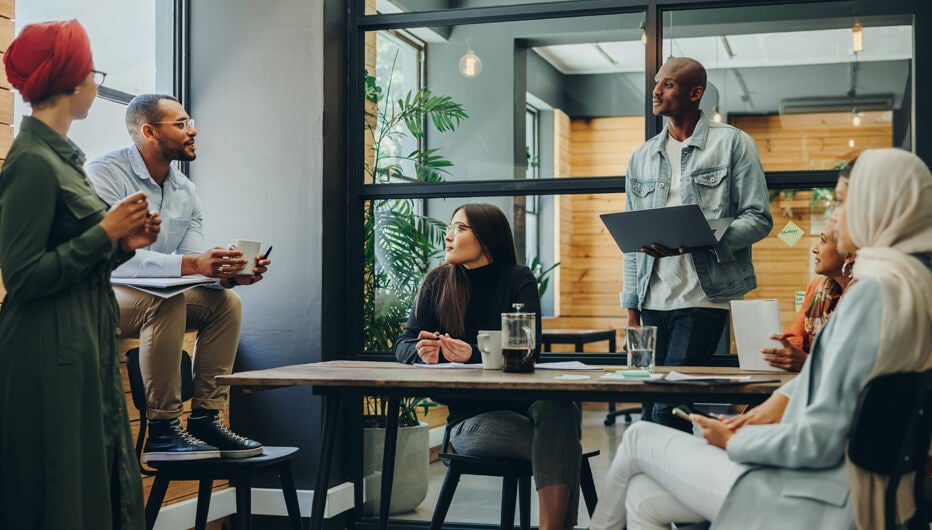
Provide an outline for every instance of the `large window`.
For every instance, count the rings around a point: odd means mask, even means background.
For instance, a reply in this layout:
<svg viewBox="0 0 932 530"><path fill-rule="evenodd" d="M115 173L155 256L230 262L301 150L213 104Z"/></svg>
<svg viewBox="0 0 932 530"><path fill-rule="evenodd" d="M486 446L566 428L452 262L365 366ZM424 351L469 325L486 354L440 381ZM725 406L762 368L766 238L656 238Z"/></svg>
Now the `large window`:
<svg viewBox="0 0 932 530"><path fill-rule="evenodd" d="M498 203L512 222L520 256L529 262L537 255L545 268L559 261L543 299L544 327L624 328L626 318L617 301L622 286L622 255L599 221L598 214L624 209L624 175L630 153L664 126L649 110L653 79L665 58L690 55L705 64L710 84L700 107L707 115L745 130L756 140L772 195L773 232L753 248L759 287L747 297L778 297L785 323L793 316L796 297L813 275L809 250L821 227L839 165L868 147L899 146L929 158L930 146L918 128L926 103L914 97L932 82L915 51L929 38L918 33L921 2L872 0L789 3L729 0L690 3L676 0L546 2L509 0L406 1L379 0L366 3L366 16L357 18L357 37L366 41L391 29L408 31L424 44L423 86L433 98L419 119L405 123L397 133L418 138L401 150L412 149L422 168L402 171L417 178L372 180L366 176L373 146L363 132L364 108L361 89L349 104L350 153L350 200L362 217L372 214L371 204L399 200L421 205L410 219L427 232L448 222L453 208L469 201ZM372 299L371 255L359 250L392 233L354 220L351 214L350 307L363 326L373 322L371 300L393 301L413 294L417 276L438 263L440 244L408 247L419 268L402 290L380 289ZM372 355L389 350L409 308L399 303L394 327L380 347L361 341L350 350ZM356 54L354 64L373 64L379 72L387 60L367 47ZM353 76L358 69L350 64L350 84L364 81ZM853 49L856 28L864 48ZM412 136L410 126L422 128L423 134Z"/></svg>
<svg viewBox="0 0 932 530"><path fill-rule="evenodd" d="M18 32L26 25L46 21L76 19L85 27L90 39L95 68L107 73L104 87L86 119L74 122L69 135L85 152L90 159L128 144L129 140L124 121L125 106L134 94L153 92L172 94L174 77L173 63L174 3L150 0L128 2L121 0L96 0L92 2L81 2L73 0L30 0L17 3L15 24ZM14 129L18 130L20 116L29 113L29 108L17 94L14 100Z"/></svg>

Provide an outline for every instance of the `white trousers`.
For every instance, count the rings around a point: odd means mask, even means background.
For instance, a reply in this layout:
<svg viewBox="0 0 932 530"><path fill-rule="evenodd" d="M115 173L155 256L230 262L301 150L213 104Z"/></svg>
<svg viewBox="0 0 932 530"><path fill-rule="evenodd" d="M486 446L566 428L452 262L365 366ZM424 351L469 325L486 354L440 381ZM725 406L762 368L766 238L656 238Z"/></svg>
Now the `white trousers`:
<svg viewBox="0 0 932 530"><path fill-rule="evenodd" d="M605 485L599 493L599 502L590 524L590 530L622 529L626 527L630 530L669 530L673 522L691 523L714 520L733 484L748 467L731 461L724 450L710 445L702 438L654 423L639 421L625 432L606 479Z"/></svg>

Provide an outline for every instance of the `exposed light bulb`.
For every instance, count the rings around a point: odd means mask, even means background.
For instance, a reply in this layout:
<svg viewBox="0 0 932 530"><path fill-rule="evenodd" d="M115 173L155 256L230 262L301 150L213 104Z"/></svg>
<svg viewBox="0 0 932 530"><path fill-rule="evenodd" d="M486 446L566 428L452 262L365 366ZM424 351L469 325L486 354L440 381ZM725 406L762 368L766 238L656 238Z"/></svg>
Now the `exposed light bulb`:
<svg viewBox="0 0 932 530"><path fill-rule="evenodd" d="M482 62L478 55L471 49L468 49L466 53L459 59L459 71L464 77L471 78L477 77L482 72Z"/></svg>
<svg viewBox="0 0 932 530"><path fill-rule="evenodd" d="M861 118L860 114L855 111L853 113L852 121L852 125L855 126L859 126L861 123Z"/></svg>
<svg viewBox="0 0 932 530"><path fill-rule="evenodd" d="M855 54L859 53L863 51L863 27L859 20L856 20L852 28L853 46L853 51Z"/></svg>
<svg viewBox="0 0 932 530"><path fill-rule="evenodd" d="M646 27L645 22L641 22L640 27L642 31L642 33L640 39L641 43L646 46L647 42Z"/></svg>
<svg viewBox="0 0 932 530"><path fill-rule="evenodd" d="M854 148L855 146L855 140L853 139L849 139L848 144L849 148Z"/></svg>
<svg viewBox="0 0 932 530"><path fill-rule="evenodd" d="M719 108L716 104L713 114L712 119L714 122L721 123L722 119L722 116L719 110Z"/></svg>

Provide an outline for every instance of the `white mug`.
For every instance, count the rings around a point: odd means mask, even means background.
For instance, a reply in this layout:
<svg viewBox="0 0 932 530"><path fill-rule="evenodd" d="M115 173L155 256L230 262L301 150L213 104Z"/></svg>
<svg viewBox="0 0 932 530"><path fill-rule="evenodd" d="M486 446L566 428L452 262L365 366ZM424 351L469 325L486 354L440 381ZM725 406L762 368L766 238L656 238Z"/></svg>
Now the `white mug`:
<svg viewBox="0 0 932 530"><path fill-rule="evenodd" d="M482 356L482 364L484 369L501 370L503 366L501 331L495 330L479 330L477 338L478 346Z"/></svg>
<svg viewBox="0 0 932 530"><path fill-rule="evenodd" d="M247 260L245 267L236 275L247 276L253 276L253 270L256 266L256 257L260 251L261 243L262 242L242 239L234 239L231 244L234 248L243 252L243 258Z"/></svg>

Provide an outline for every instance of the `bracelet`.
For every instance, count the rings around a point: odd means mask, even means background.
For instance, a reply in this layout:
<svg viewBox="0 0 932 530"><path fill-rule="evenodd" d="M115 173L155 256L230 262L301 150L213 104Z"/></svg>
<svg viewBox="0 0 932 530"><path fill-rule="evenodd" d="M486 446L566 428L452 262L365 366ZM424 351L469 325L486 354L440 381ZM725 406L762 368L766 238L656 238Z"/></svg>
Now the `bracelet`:
<svg viewBox="0 0 932 530"><path fill-rule="evenodd" d="M240 284L232 277L229 278L227 278L229 288L232 289Z"/></svg>

